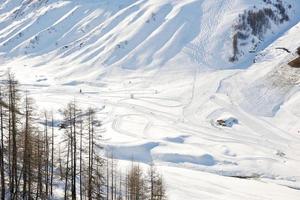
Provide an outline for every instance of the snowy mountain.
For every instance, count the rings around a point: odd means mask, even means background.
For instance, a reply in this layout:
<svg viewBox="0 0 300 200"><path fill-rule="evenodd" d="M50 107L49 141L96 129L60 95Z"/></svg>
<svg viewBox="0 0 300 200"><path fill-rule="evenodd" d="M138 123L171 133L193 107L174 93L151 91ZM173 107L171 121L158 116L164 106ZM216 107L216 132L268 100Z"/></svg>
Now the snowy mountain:
<svg viewBox="0 0 300 200"><path fill-rule="evenodd" d="M298 22L300 18L296 11L300 9L297 0L287 1L244 1L240 0L220 1L197 1L193 0L181 1L157 1L153 0L133 1L110 1L104 0L94 1L90 0L86 1L28 0L29 1L5 0L1 4L1 28L0 51L4 57L20 59L24 56L35 60L36 66L53 61L60 64L80 65L81 64L97 66L99 68L114 66L131 69L153 67L188 61L190 65L214 68L231 68L243 65L248 66L253 60L255 52L263 49L280 35ZM228 61L233 55L242 61L232 63ZM235 52L233 48L234 41L238 43ZM261 21L255 19L261 17Z"/></svg>
<svg viewBox="0 0 300 200"><path fill-rule="evenodd" d="M152 160L164 174L168 187L168 195L170 200L197 199L284 199L297 200L300 194L300 68L292 67L287 63L299 56L296 52L300 44L300 1L294 0L101 0L0 0L0 70L3 77L9 67L42 109L58 110L70 100L74 99L84 106L93 106L99 109L99 117L104 121L103 145L107 152L113 151L119 162L125 165L133 159L148 165Z"/></svg>

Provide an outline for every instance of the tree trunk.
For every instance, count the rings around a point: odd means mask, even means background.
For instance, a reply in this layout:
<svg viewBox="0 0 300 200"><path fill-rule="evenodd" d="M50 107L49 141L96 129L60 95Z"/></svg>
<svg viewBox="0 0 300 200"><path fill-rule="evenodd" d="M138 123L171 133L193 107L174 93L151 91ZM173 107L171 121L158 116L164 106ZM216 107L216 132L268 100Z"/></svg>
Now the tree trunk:
<svg viewBox="0 0 300 200"><path fill-rule="evenodd" d="M51 171L50 186L50 194L52 198L53 196L53 181L54 165L54 125L53 112L52 114L52 118L51 125L52 130L51 149Z"/></svg>
<svg viewBox="0 0 300 200"><path fill-rule="evenodd" d="M74 148L73 159L73 177L72 194L72 200L76 200L76 170L77 172L76 166L77 162L76 164L77 149L76 132L76 106L75 102L74 102L71 108L73 109L73 114L72 118L73 124L73 143L74 147L73 150Z"/></svg>
<svg viewBox="0 0 300 200"><path fill-rule="evenodd" d="M45 113L45 131L44 129L45 133L45 195L46 199L48 199L49 189L49 146L48 129L48 119L46 111Z"/></svg>
<svg viewBox="0 0 300 200"><path fill-rule="evenodd" d="M68 141L68 145L67 158L66 168L65 171L66 169L65 174L65 180L64 195L64 199L67 200L68 198L67 194L68 190L68 180L69 164L69 160L70 148L70 144Z"/></svg>
<svg viewBox="0 0 300 200"><path fill-rule="evenodd" d="M82 143L83 127L83 123L81 119L80 124L80 167L79 172L80 170L79 174L80 182L80 200L82 200L83 195L82 192Z"/></svg>
<svg viewBox="0 0 300 200"><path fill-rule="evenodd" d="M3 116L3 108L1 104L0 107L0 117L1 125L0 123L1 129L1 144L0 153L0 157L1 177L1 200L5 200L5 184L4 161L4 133ZM2 101L2 96L1 87L0 89L0 97Z"/></svg>

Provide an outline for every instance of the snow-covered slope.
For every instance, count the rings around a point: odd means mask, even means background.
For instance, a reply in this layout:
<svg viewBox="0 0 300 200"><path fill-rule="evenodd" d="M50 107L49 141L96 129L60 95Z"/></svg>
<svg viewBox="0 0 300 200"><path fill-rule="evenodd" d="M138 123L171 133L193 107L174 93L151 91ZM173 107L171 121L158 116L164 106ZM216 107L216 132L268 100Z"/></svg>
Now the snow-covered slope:
<svg viewBox="0 0 300 200"><path fill-rule="evenodd" d="M70 66L63 70L57 67L62 75L71 73L82 72L76 66L82 65L95 66L98 70L94 69L89 72L100 75L103 67L118 66L125 68L137 68L156 67L168 64L180 63L194 65L203 65L203 68L217 68L240 67L242 62L244 66L252 62L253 56L248 53L253 48L250 43L245 47L244 42L240 41L239 52L242 60L234 63L229 62L233 50L232 43L235 27L239 22L238 16L249 9L254 11L270 7L274 10L275 16L281 16L277 8L263 1L229 0L212 1L208 0L187 0L183 1L175 0L125 0L117 1L102 0L98 1L94 0L83 1L79 0L71 1L47 0L1 0L0 14L0 52L3 57L23 59L24 57L34 59L34 64L39 66L50 62L57 65L65 65ZM300 18L297 12L299 5L296 0L289 0L279 4L287 9L283 13L289 16L289 21L275 24L267 24L260 37L253 36L248 38L255 40L259 49L263 48L286 30L296 23ZM273 1L277 3L282 1Z"/></svg>
<svg viewBox="0 0 300 200"><path fill-rule="evenodd" d="M288 61L296 57L295 51L300 45L300 3L296 0L274 1L222 0L100 0L77 0L71 1L47 0L0 0L0 69L2 75L9 67L38 102L40 108L57 110L74 97L82 106L94 106L99 108L99 116L104 122L105 131L103 144L108 152L113 150L116 158L125 164L133 158L139 162L147 164L152 161L163 171L168 185L168 192L170 199L281 199L298 199L300 194L300 91L299 87L300 71L287 65ZM289 20L282 23L271 22L260 37L253 35L249 36L250 42L243 46L239 42L239 59L233 63L228 60L233 54L233 38L236 31L235 27L244 11L271 8L276 15L276 3L286 7ZM231 128L218 125L218 120L225 120L230 118L235 120ZM278 48L287 48L291 53ZM255 44L250 43L255 37ZM253 52L253 45L258 46ZM242 180L235 177L248 178Z"/></svg>

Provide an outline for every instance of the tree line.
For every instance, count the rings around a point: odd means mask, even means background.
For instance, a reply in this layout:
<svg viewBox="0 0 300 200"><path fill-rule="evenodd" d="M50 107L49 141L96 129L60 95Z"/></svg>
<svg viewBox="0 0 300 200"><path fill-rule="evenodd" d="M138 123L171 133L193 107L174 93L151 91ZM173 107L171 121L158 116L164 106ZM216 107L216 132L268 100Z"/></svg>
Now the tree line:
<svg viewBox="0 0 300 200"><path fill-rule="evenodd" d="M0 200L10 199L14 200L21 199L31 200L48 199L71 199L90 200L94 199L105 200L167 200L166 190L162 175L153 164L146 170L138 164L132 163L124 174L111 151L109 156L105 156L101 143L102 123L97 117L96 109L92 108L84 109L80 108L74 99L62 111L63 119L60 123L54 120L53 113L47 112L40 113L36 107L33 99L29 97L27 92L21 91L19 84L12 73L8 73L7 79L1 81L0 94L0 173Z"/></svg>

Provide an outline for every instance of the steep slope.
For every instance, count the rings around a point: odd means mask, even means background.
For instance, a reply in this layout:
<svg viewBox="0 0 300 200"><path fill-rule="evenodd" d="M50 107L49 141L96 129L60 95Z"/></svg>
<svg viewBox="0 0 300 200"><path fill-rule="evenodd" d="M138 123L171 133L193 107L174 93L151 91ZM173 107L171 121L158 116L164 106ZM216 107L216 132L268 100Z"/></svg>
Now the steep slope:
<svg viewBox="0 0 300 200"><path fill-rule="evenodd" d="M238 16L247 10L268 8L273 6L273 15L280 17L281 15L278 10L273 4L280 5L285 9L284 14L288 16L288 21L266 26L262 36L255 40L261 40L259 48L263 48L300 19L296 12L299 6L296 0L283 1L276 1L272 4L261 1L250 2L245 0L230 0L214 1L190 0L182 1L166 0L162 1L156 0L96 1L92 0L84 1L30 0L24 1L10 0L2 1L0 11L0 53L9 63L12 59L27 60L22 63L34 61L35 66L41 66L45 64L62 65L68 66L64 69L57 67L56 70L63 76L71 74L81 73L81 66L95 66L93 70L88 70L94 75L100 75L104 67L115 66L132 69L161 66L182 63L197 66L202 66L202 69L214 69L246 66L252 62L254 55L248 54L251 46L242 47L240 43L239 54L244 54L239 62L228 62L233 52L232 46L236 24L240 23Z"/></svg>
<svg viewBox="0 0 300 200"><path fill-rule="evenodd" d="M295 53L300 45L299 29L300 25L299 23L287 32L275 42L259 54L256 58L256 63L252 65L249 70L238 73L233 76L222 81L219 90L220 92L225 93L233 98L238 100L238 104L245 110L253 114L267 116L271 117L275 115L282 105L299 91L300 72L298 68L291 67L288 63L299 56ZM281 48L284 48L291 52L290 54ZM238 85L243 87L235 87Z"/></svg>

